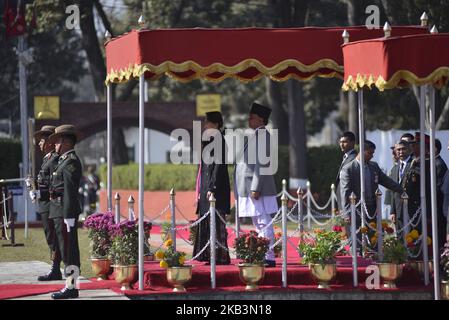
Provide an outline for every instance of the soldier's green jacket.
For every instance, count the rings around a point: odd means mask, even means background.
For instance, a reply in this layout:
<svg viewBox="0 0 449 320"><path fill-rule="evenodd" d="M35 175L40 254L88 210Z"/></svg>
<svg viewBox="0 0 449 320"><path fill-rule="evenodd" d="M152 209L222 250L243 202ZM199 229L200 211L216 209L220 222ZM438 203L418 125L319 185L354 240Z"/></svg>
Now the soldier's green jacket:
<svg viewBox="0 0 449 320"><path fill-rule="evenodd" d="M50 218L62 218L66 219L77 218L82 211L78 197L78 190L82 174L82 167L79 159L74 150L71 150L60 156L58 164L53 173L51 179L50 194L51 198L50 211Z"/></svg>
<svg viewBox="0 0 449 320"><path fill-rule="evenodd" d="M50 152L43 158L43 162L40 170L37 176L37 186L40 193L40 197L38 201L38 212L41 213L49 212L50 208L50 197L49 190L50 186L51 176L58 163L59 155L55 152Z"/></svg>

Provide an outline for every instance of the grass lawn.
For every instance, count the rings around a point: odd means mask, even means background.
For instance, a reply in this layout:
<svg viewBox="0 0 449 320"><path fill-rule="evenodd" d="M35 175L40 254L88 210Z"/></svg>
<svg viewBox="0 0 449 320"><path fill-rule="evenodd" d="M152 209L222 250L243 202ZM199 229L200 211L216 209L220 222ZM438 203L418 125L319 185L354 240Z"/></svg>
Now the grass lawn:
<svg viewBox="0 0 449 320"><path fill-rule="evenodd" d="M34 261L42 261L51 264L49 250L44 235L43 228L28 228L28 238L24 239L24 229L16 229L15 236L16 236L15 243L23 243L26 245L22 247L0 247L0 262ZM89 258L89 240L87 236L87 230L79 228L78 231L78 235L81 260L81 275L87 278L93 277L95 276L92 271ZM1 240L0 244L4 244L9 243L9 241ZM61 262L61 266L63 269L63 265Z"/></svg>

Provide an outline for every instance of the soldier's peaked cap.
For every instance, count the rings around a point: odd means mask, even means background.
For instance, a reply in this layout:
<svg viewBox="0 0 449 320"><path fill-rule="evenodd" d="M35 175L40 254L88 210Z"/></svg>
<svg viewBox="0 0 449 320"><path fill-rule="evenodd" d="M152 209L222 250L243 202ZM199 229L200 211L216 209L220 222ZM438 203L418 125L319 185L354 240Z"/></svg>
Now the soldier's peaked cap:
<svg viewBox="0 0 449 320"><path fill-rule="evenodd" d="M34 134L35 142L38 143L42 137L48 137L55 132L55 128L57 127L50 125L45 125L41 127L41 130L36 131Z"/></svg>
<svg viewBox="0 0 449 320"><path fill-rule="evenodd" d="M57 138L65 136L70 136L74 138L75 140L75 144L79 139L79 133L75 127L74 125L66 124L65 124L55 128L55 133L52 134L49 138L50 142L54 143L55 142Z"/></svg>

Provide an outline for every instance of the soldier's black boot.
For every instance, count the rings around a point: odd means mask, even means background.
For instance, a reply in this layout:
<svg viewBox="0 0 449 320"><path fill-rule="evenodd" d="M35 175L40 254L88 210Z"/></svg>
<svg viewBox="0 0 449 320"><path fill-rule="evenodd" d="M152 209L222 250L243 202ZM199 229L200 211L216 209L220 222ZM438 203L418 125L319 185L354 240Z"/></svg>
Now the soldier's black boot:
<svg viewBox="0 0 449 320"><path fill-rule="evenodd" d="M38 277L38 281L49 281L62 280L62 274L59 267L60 263L55 263L57 262L53 261L51 270L46 275L40 276Z"/></svg>
<svg viewBox="0 0 449 320"><path fill-rule="evenodd" d="M64 288L58 292L56 292L51 295L52 299L58 300L59 299L67 299L78 298L79 296L79 290L75 288L71 289L70 289L66 287Z"/></svg>

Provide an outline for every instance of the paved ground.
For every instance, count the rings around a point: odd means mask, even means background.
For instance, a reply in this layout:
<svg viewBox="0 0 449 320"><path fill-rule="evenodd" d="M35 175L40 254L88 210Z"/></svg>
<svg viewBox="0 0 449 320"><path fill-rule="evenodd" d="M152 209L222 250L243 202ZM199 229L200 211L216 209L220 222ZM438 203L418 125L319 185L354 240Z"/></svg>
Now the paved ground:
<svg viewBox="0 0 449 320"><path fill-rule="evenodd" d="M38 276L47 273L50 268L50 265L46 263L38 261L24 261L20 262L4 262L0 263L0 284L61 284L61 288L64 284L66 280L56 281L51 281L43 283L36 280ZM98 299L105 300L128 300L128 298L124 295L116 293L111 290L103 289L98 290L80 290L80 297L77 299L86 300ZM31 296L14 299L11 300L51 300L51 293L41 295ZM90 281L80 276L80 282L90 282Z"/></svg>

